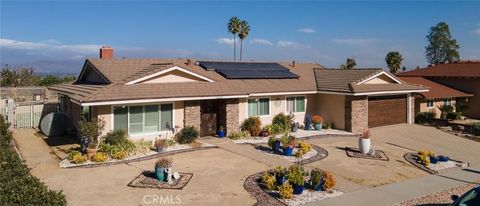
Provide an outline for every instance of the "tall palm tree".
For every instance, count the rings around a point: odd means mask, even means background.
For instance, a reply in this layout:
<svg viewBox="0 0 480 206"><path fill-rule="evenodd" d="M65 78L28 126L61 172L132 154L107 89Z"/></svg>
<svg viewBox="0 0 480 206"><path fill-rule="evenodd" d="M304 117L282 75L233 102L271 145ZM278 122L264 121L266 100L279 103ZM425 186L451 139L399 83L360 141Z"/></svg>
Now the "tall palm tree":
<svg viewBox="0 0 480 206"><path fill-rule="evenodd" d="M243 44L243 39L245 39L249 34L250 30L250 26L249 26L247 21L241 21L240 26L240 30L238 34L239 37L241 41L240 50L240 61L242 60Z"/></svg>
<svg viewBox="0 0 480 206"><path fill-rule="evenodd" d="M394 74L396 74L400 68L402 63L403 59L402 55L397 51L392 51L388 53L387 54L385 58L386 63L389 68L391 73Z"/></svg>
<svg viewBox="0 0 480 206"><path fill-rule="evenodd" d="M229 32L233 35L234 39L234 62L236 59L236 38L237 32L238 34L240 30L240 26L241 22L239 18L235 17L231 17L227 25L227 28Z"/></svg>

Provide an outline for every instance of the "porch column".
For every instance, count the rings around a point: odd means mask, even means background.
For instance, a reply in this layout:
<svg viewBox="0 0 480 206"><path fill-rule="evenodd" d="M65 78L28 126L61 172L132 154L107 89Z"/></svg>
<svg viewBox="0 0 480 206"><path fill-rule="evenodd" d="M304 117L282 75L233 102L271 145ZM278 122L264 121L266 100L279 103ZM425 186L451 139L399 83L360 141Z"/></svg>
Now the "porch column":
<svg viewBox="0 0 480 206"><path fill-rule="evenodd" d="M239 99L228 99L225 101L226 117L226 127L227 135L231 134L232 132L240 130L239 129L239 120L238 122L239 116Z"/></svg>
<svg viewBox="0 0 480 206"><path fill-rule="evenodd" d="M364 129L368 129L368 96L350 96L350 95L345 97L345 130L353 133L360 134L362 133Z"/></svg>
<svg viewBox="0 0 480 206"><path fill-rule="evenodd" d="M192 126L196 128L196 129L200 131L201 115L200 105L200 101L196 100L197 101L185 101L184 104L184 126Z"/></svg>

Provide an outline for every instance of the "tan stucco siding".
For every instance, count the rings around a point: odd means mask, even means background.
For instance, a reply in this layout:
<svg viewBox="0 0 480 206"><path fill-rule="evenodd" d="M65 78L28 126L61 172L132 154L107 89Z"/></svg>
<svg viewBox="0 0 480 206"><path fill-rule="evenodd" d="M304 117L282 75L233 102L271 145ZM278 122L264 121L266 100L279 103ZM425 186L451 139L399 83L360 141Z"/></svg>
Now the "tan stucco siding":
<svg viewBox="0 0 480 206"><path fill-rule="evenodd" d="M186 73L178 70L174 70L160 75L144 81L140 83L165 83L184 82L193 82L204 81L204 80Z"/></svg>
<svg viewBox="0 0 480 206"><path fill-rule="evenodd" d="M106 134L107 133L113 129L112 127L113 123L111 111L111 106L107 105L103 105L105 106L94 106L92 110L92 116L93 118L102 119L105 121L105 127L103 132L102 133L102 134Z"/></svg>
<svg viewBox="0 0 480 206"><path fill-rule="evenodd" d="M319 94L316 96L315 113L321 115L325 121L333 122L336 129L345 129L345 96L341 95L325 94Z"/></svg>
<svg viewBox="0 0 480 206"><path fill-rule="evenodd" d="M435 112L437 118L440 118L441 112L438 107L444 104L443 100L434 100L433 105L433 107L427 107L427 100L423 99L416 99L416 108L415 113L422 112ZM451 102L452 106L456 103L455 99L451 99Z"/></svg>
<svg viewBox="0 0 480 206"><path fill-rule="evenodd" d="M178 101L174 103L174 127L178 127L178 129L183 128L184 126L184 102L182 101Z"/></svg>

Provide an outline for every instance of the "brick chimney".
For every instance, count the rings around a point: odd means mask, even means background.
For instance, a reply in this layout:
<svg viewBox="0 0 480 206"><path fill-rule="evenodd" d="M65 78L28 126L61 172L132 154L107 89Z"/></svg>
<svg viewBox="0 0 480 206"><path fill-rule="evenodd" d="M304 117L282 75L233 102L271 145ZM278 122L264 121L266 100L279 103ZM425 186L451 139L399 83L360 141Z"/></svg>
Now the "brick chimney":
<svg viewBox="0 0 480 206"><path fill-rule="evenodd" d="M108 46L102 46L102 48L100 48L100 59L113 59L114 57L114 49L112 47Z"/></svg>

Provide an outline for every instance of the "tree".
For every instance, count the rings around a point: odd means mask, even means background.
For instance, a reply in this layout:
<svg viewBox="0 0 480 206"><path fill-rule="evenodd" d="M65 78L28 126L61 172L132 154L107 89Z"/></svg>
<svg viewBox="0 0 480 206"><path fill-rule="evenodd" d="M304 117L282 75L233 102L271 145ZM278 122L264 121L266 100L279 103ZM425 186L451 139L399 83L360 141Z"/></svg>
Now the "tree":
<svg viewBox="0 0 480 206"><path fill-rule="evenodd" d="M406 67L404 65L402 68L402 71L406 71Z"/></svg>
<svg viewBox="0 0 480 206"><path fill-rule="evenodd" d="M459 54L458 50L460 47L455 39L453 39L449 30L448 24L444 22L440 22L437 25L430 28L429 33L426 37L430 44L425 47L426 51L425 53L427 61L431 64L441 64L447 62L454 62L459 60Z"/></svg>
<svg viewBox="0 0 480 206"><path fill-rule="evenodd" d="M357 64L356 65L356 60L353 58L347 58L346 63L341 65L340 66L341 69L353 69Z"/></svg>
<svg viewBox="0 0 480 206"><path fill-rule="evenodd" d="M13 87L18 86L32 86L36 84L38 78L34 75L34 70L31 68L24 68L16 69L11 67L7 64L6 64L0 73L1 73L1 86L9 86Z"/></svg>
<svg viewBox="0 0 480 206"><path fill-rule="evenodd" d="M385 58L386 63L389 68L391 73L394 74L396 74L400 68L402 63L403 59L402 55L397 51L392 51L388 53L387 54Z"/></svg>
<svg viewBox="0 0 480 206"><path fill-rule="evenodd" d="M241 43L240 48L240 55L239 59L241 62L242 58L243 46L243 41L249 34L250 30L250 26L249 26L247 21L241 21L240 25L240 29L238 35L240 39Z"/></svg>
<svg viewBox="0 0 480 206"><path fill-rule="evenodd" d="M234 41L234 62L236 59L236 36L238 32L239 34L241 21L236 17L231 17L227 25L227 28L229 32L233 35Z"/></svg>

